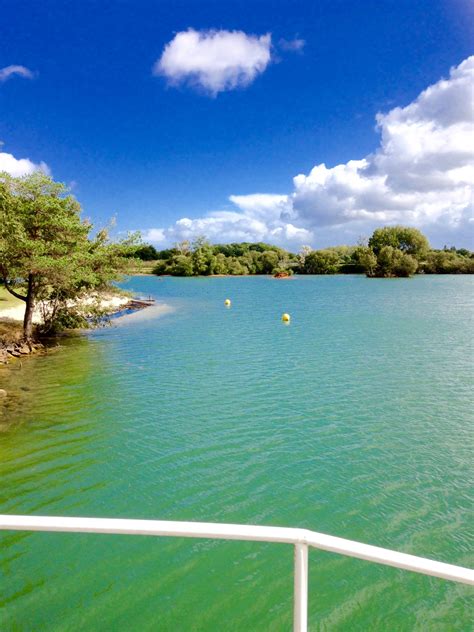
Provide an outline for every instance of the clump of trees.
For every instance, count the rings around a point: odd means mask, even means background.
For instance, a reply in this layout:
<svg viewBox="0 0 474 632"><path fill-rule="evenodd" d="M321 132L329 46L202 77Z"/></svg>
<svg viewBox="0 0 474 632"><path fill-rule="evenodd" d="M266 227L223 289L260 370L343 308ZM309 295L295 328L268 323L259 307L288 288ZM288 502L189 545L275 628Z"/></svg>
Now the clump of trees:
<svg viewBox="0 0 474 632"><path fill-rule="evenodd" d="M474 273L474 254L466 249L457 250L453 248L441 250L432 250L426 237L418 229L400 226L393 226L376 229L365 247L360 247L358 257L368 277L409 277L416 273L437 274L459 274Z"/></svg>
<svg viewBox="0 0 474 632"><path fill-rule="evenodd" d="M433 250L427 253L421 267L423 272L430 274L474 274L474 254L466 249L446 248L442 250Z"/></svg>
<svg viewBox="0 0 474 632"><path fill-rule="evenodd" d="M33 311L39 303L47 306L47 320L52 331L60 320L67 324L74 320L73 310L69 308L71 303L92 292L103 291L127 269L130 260L127 256L134 247L134 239L114 243L109 241L106 229L91 237L92 226L88 221L81 219L81 207L75 198L69 194L64 184L56 182L45 174L38 172L24 177L13 177L5 173L0 173L0 281L13 296L25 302L25 312L23 330L25 340L31 340L33 333Z"/></svg>
<svg viewBox="0 0 474 632"><path fill-rule="evenodd" d="M158 252L158 259L153 273L160 275L167 274L176 276L240 275L271 274L285 272L291 274L298 261L297 256L283 249L263 243L239 243L211 245L205 237L199 237L192 242L182 241L173 248Z"/></svg>
<svg viewBox="0 0 474 632"><path fill-rule="evenodd" d="M391 226L377 229L370 238L366 247L360 246L358 254L359 260L368 277L409 277L416 273L430 248L427 238L418 230L414 228L399 226Z"/></svg>
<svg viewBox="0 0 474 632"><path fill-rule="evenodd" d="M156 252L155 274L162 275L185 276L269 274L277 275L300 274L331 274L364 273L369 277L409 277L417 273L474 273L474 254L465 249L446 248L442 251L432 250L426 237L418 229L402 226L392 226L377 229L366 243L355 246L339 246L316 250L304 245L299 253L295 254L278 247L263 243L237 243L212 245L202 236L193 241L183 241L172 248ZM142 258L141 252L149 252L143 245L135 251L135 256Z"/></svg>

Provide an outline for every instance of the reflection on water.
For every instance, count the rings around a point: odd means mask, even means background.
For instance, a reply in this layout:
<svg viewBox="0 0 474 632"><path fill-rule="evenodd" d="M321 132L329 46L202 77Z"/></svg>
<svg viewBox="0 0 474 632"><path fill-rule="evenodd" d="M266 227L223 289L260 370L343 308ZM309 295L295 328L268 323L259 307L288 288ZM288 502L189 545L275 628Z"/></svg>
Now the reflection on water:
<svg viewBox="0 0 474 632"><path fill-rule="evenodd" d="M0 512L200 520L300 526L469 566L468 518L472 501L470 463L472 410L472 281L466 277L428 277L405 281L367 280L361 277L305 277L284 284L262 278L164 279L133 277L126 287L164 302L173 312L150 308L86 336L66 339L49 356L29 358L20 369L0 370L0 380L10 395L0 406ZM0 630L130 630L174 630L286 630L292 626L292 550L282 545L64 534L0 534ZM310 622L316 630L469 630L468 588L321 552L311 552ZM291 326L282 326L281 313L291 313ZM223 300L230 296L233 307L225 310Z"/></svg>

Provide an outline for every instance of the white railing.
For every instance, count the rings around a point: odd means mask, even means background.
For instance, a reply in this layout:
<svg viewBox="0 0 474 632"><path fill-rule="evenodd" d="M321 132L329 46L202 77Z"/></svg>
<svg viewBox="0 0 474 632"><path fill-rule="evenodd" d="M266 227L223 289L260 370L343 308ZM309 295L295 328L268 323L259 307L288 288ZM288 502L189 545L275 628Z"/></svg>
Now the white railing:
<svg viewBox="0 0 474 632"><path fill-rule="evenodd" d="M227 540L258 541L292 544L295 552L294 565L294 632L307 632L308 582L308 546L319 549L444 579L474 585L474 571L469 569L361 543L304 529L279 527L210 523L125 519L0 515L0 530L14 530L142 535L221 539Z"/></svg>

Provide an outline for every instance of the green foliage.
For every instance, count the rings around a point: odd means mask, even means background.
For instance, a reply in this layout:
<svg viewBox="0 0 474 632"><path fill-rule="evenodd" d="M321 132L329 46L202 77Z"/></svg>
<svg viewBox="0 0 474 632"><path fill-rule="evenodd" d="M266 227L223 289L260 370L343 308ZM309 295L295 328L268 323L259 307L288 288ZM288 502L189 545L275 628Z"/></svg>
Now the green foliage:
<svg viewBox="0 0 474 632"><path fill-rule="evenodd" d="M339 254L333 250L325 249L324 250L314 251L307 255L305 259L305 270L307 274L335 274L339 271L341 264L341 258Z"/></svg>
<svg viewBox="0 0 474 632"><path fill-rule="evenodd" d="M418 262L413 256L403 253L402 251L391 246L384 246L379 252L377 256L377 265L373 276L384 277L408 277L413 275L416 271L418 267Z"/></svg>
<svg viewBox="0 0 474 632"><path fill-rule="evenodd" d="M423 269L424 262L429 255L429 243L425 236L418 230L414 228L399 226L376 229L368 242L368 246L359 246L356 251L356 256L361 266L369 277L409 277L415 274L419 268Z"/></svg>
<svg viewBox="0 0 474 632"><path fill-rule="evenodd" d="M357 261L363 270L366 272L367 276L374 276L377 265L377 258L372 249L368 247L360 246L357 250L355 254Z"/></svg>
<svg viewBox="0 0 474 632"><path fill-rule="evenodd" d="M314 251L308 246L303 246L298 256L281 248L263 243L237 243L212 245L202 236L191 243L187 241L179 243L173 248L159 252L154 274L168 274L180 276L210 275L277 274L328 274L365 272L368 277L408 277L419 271L429 273L473 273L474 257L467 249L436 251L430 251L428 241L417 229L395 226L375 230L367 245L332 247Z"/></svg>
<svg viewBox="0 0 474 632"><path fill-rule="evenodd" d="M175 276L195 276L220 275L273 274L277 268L290 269L294 255L280 248L261 243L253 244L248 243L219 245L212 245L203 237L199 237L190 244L188 241L176 244L175 248L157 253L159 259L156 263L154 273L159 275L168 274Z"/></svg>
<svg viewBox="0 0 474 632"><path fill-rule="evenodd" d="M152 245L148 244L143 244L131 249L129 256L134 257L143 261L154 261L158 259L158 253L156 249Z"/></svg>
<svg viewBox="0 0 474 632"><path fill-rule="evenodd" d="M160 259L155 262L155 265L152 272L153 274L161 276L161 275L170 274L169 269L169 261L167 260Z"/></svg>
<svg viewBox="0 0 474 632"><path fill-rule="evenodd" d="M184 254L179 254L172 258L171 262L167 266L168 273L174 276L194 276L194 271L193 262L191 256Z"/></svg>
<svg viewBox="0 0 474 632"><path fill-rule="evenodd" d="M373 250L376 255L385 247L389 246L406 254L411 255L419 259L427 253L430 247L427 239L419 230L410 227L396 226L389 226L381 228L375 230L368 243L369 248Z"/></svg>
<svg viewBox="0 0 474 632"><path fill-rule="evenodd" d="M427 254L421 265L421 270L428 274L474 274L474 254L465 249L460 250L432 251Z"/></svg>
<svg viewBox="0 0 474 632"><path fill-rule="evenodd" d="M279 262L279 253L273 250L266 250L261 253L259 260L259 272L262 274L272 274L277 267Z"/></svg>
<svg viewBox="0 0 474 632"><path fill-rule="evenodd" d="M157 251L155 260L163 260L165 261L169 260L179 252L174 248L170 249L166 249L161 251Z"/></svg>
<svg viewBox="0 0 474 632"><path fill-rule="evenodd" d="M61 301L65 307L67 301L92 290L104 289L128 267L130 251L136 243L136 235L119 243L110 243L105 230L100 230L94 238L89 237L93 226L80 218L81 205L67 191L65 185L53 181L51 177L39 172L30 175L16 178L4 173L0 173L0 278L9 292L26 303L24 327L25 338L30 338L32 334L32 316L35 304L39 301Z"/></svg>
<svg viewBox="0 0 474 632"><path fill-rule="evenodd" d="M54 313L45 317L43 324L38 327L39 332L43 335L55 335L64 331L74 329L85 329L89 327L89 323L86 317L81 311L62 304Z"/></svg>

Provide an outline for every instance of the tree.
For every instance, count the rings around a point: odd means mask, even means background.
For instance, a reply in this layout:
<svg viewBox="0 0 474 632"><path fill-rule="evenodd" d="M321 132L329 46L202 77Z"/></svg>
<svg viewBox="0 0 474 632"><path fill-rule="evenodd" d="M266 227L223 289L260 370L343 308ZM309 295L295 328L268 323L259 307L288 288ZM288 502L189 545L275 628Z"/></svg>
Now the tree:
<svg viewBox="0 0 474 632"><path fill-rule="evenodd" d="M193 263L192 259L190 255L179 254L172 258L169 268L170 274L174 276L193 276L194 272Z"/></svg>
<svg viewBox="0 0 474 632"><path fill-rule="evenodd" d="M324 250L313 251L305 257L305 272L308 274L336 274L339 270L341 263L338 253L329 249L322 249Z"/></svg>
<svg viewBox="0 0 474 632"><path fill-rule="evenodd" d="M175 244L175 246L174 250L175 250L180 254L187 254L190 252L191 246L190 242L188 240L184 240L181 242L179 242Z"/></svg>
<svg viewBox="0 0 474 632"><path fill-rule="evenodd" d="M212 270L211 274L224 275L228 273L227 260L226 256L222 253L218 253L213 256L212 263Z"/></svg>
<svg viewBox="0 0 474 632"><path fill-rule="evenodd" d="M423 272L431 274L470 274L474 273L474 258L470 256L470 252L466 249L468 256L457 254L461 251L454 252L444 251L430 251L422 263L422 268Z"/></svg>
<svg viewBox="0 0 474 632"><path fill-rule="evenodd" d="M365 272L368 277L374 276L377 265L377 258L372 249L366 246L358 246L355 257L356 256L359 263Z"/></svg>
<svg viewBox="0 0 474 632"><path fill-rule="evenodd" d="M154 261L158 259L158 253L153 245L149 244L139 244L137 248L131 251L130 255L135 257L143 261Z"/></svg>
<svg viewBox="0 0 474 632"><path fill-rule="evenodd" d="M401 251L402 253L414 256L418 259L422 258L428 251L430 247L428 240L420 231L414 228L399 226L389 226L376 229L369 240L368 245L377 256L383 247L388 246Z"/></svg>
<svg viewBox="0 0 474 632"><path fill-rule="evenodd" d="M248 274L248 270L240 261L238 257L227 257L227 265L228 273L232 275L244 275Z"/></svg>
<svg viewBox="0 0 474 632"><path fill-rule="evenodd" d="M192 244L192 255L193 273L196 275L206 275L210 274L210 264L212 256L212 248L210 244L204 236L200 237L197 237Z"/></svg>
<svg viewBox="0 0 474 632"><path fill-rule="evenodd" d="M76 298L83 292L104 288L131 262L127 258L132 245L131 241L114 244L109 244L106 230L100 231L94 239L88 238L93 225L80 219L81 206L74 198L68 194L65 186L42 173L37 172L30 175L15 178L5 173L0 173L0 279L11 294L25 302L25 313L23 326L24 338L29 341L32 337L32 319L35 306L39 301L54 301L58 304Z"/></svg>
<svg viewBox="0 0 474 632"><path fill-rule="evenodd" d="M382 277L408 277L413 275L416 271L418 267L418 262L413 256L403 253L402 251L391 246L384 246L377 255L377 266L375 272L375 276Z"/></svg>
<svg viewBox="0 0 474 632"><path fill-rule="evenodd" d="M312 250L311 246L307 245L303 245L300 249L298 256L298 261L301 269L304 269L305 262L306 258L312 251Z"/></svg>
<svg viewBox="0 0 474 632"><path fill-rule="evenodd" d="M272 274L278 265L279 260L279 256L277 252L269 250L265 250L267 251L262 252L260 259L260 264L261 270L263 274Z"/></svg>

